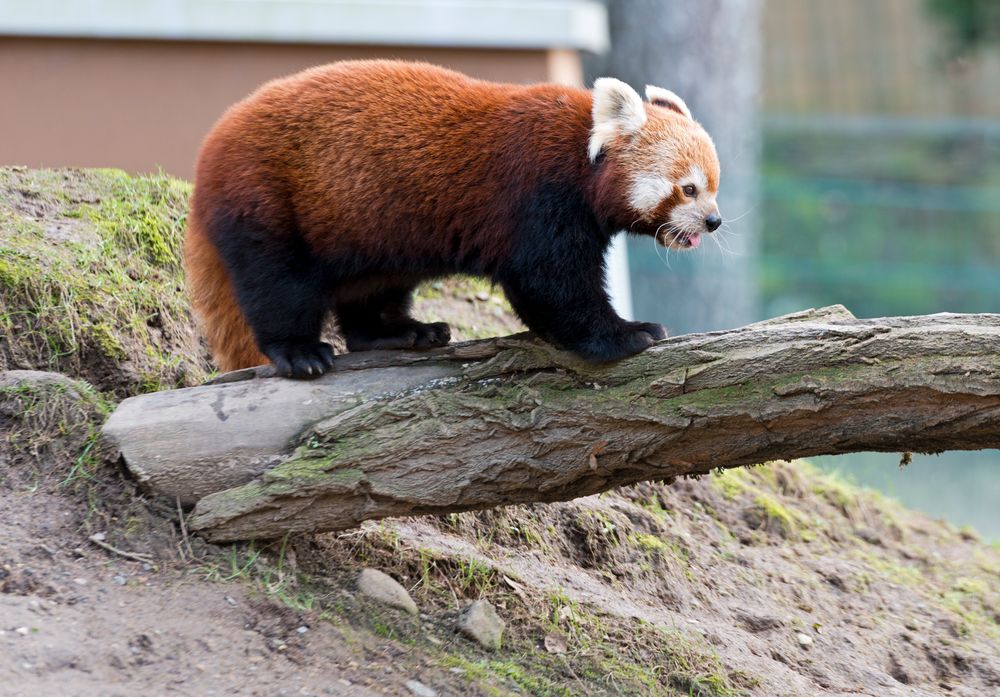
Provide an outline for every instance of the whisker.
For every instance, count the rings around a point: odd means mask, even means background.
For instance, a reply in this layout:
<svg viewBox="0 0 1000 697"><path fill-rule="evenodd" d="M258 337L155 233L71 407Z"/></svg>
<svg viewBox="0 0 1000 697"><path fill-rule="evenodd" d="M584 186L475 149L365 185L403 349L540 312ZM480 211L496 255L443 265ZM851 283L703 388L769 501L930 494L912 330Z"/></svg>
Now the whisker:
<svg viewBox="0 0 1000 697"><path fill-rule="evenodd" d="M716 240L717 244L720 246L720 249L724 249L730 256L734 258L738 256L742 256L742 253L737 251L733 250L729 243L729 238L724 234L720 234Z"/></svg>
<svg viewBox="0 0 1000 697"><path fill-rule="evenodd" d="M711 238L713 242L719 250L723 257L730 256L732 255L731 250L723 246L723 245L719 238L713 235Z"/></svg>
<svg viewBox="0 0 1000 697"><path fill-rule="evenodd" d="M758 208L760 204L759 203L753 205L746 211L742 214L736 217L728 219L724 221L726 223L735 222L750 214Z"/></svg>
<svg viewBox="0 0 1000 697"><path fill-rule="evenodd" d="M669 248L665 248L666 255L663 257L660 256L660 249L661 245L659 245L654 234L654 236L650 238L653 245L654 252L659 260L665 264L668 269L672 270L669 260Z"/></svg>

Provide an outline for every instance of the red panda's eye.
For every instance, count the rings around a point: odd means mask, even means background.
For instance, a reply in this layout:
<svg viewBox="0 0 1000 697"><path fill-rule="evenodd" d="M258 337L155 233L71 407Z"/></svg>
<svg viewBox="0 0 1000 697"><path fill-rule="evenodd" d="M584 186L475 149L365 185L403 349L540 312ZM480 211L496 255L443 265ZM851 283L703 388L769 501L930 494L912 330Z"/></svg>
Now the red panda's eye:
<svg viewBox="0 0 1000 697"><path fill-rule="evenodd" d="M689 197L694 197L697 192L696 186L688 184L690 185L684 185L683 190L684 194Z"/></svg>

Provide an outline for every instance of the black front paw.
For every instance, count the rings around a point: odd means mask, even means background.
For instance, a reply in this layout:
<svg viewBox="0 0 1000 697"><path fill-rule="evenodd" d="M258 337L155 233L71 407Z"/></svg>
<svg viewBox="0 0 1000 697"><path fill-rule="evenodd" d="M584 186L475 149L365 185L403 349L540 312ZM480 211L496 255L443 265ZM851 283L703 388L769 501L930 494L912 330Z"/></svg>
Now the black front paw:
<svg viewBox="0 0 1000 697"><path fill-rule="evenodd" d="M593 336L574 350L582 357L595 362L604 362L622 359L642 352L658 341L666 337L666 332L662 325L651 323L625 322L610 333L605 335Z"/></svg>
<svg viewBox="0 0 1000 697"><path fill-rule="evenodd" d="M304 342L286 341L288 342L273 342L262 347L262 351L271 361L278 375L298 379L306 379L318 377L326 372L334 365L334 355L332 347L327 343L318 341Z"/></svg>
<svg viewBox="0 0 1000 697"><path fill-rule="evenodd" d="M631 321L626 323L633 329L644 332L650 335L656 342L667 338L668 334L666 328L662 325L657 323L641 322L635 322Z"/></svg>

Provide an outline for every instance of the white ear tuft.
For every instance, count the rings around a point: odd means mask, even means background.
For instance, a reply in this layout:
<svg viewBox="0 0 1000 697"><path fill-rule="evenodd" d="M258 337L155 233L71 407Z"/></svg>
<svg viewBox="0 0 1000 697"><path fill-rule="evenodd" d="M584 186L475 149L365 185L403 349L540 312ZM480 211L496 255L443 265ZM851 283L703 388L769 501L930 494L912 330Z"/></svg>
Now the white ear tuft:
<svg viewBox="0 0 1000 697"><path fill-rule="evenodd" d="M663 88L651 85L647 85L645 89L647 100L652 104L670 109L688 118L694 119L685 101L673 92Z"/></svg>
<svg viewBox="0 0 1000 697"><path fill-rule="evenodd" d="M608 142L621 133L636 133L645 123L647 118L644 105L638 93L627 84L614 78L600 78L595 81L593 91L593 127L588 150L590 160L594 161Z"/></svg>

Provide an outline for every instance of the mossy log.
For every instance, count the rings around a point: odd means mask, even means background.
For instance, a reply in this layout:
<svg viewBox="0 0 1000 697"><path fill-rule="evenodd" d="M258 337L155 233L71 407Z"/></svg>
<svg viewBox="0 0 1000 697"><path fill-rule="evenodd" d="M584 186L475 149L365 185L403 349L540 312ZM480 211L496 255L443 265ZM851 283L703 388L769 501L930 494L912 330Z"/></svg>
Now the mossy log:
<svg viewBox="0 0 1000 697"><path fill-rule="evenodd" d="M276 537L288 532L348 529L368 519L419 514L439 514L523 502L564 500L643 480L671 478L778 459L862 451L938 451L1000 447L1000 315L938 315L860 320L838 306L786 316L733 330L667 338L641 355L613 364L593 366L526 335L471 342L423 352L376 352L339 356L334 371L310 383L270 377L267 367L231 374L214 384L135 397L124 401L103 429L135 476L154 491L195 504L189 527L216 541Z"/></svg>

